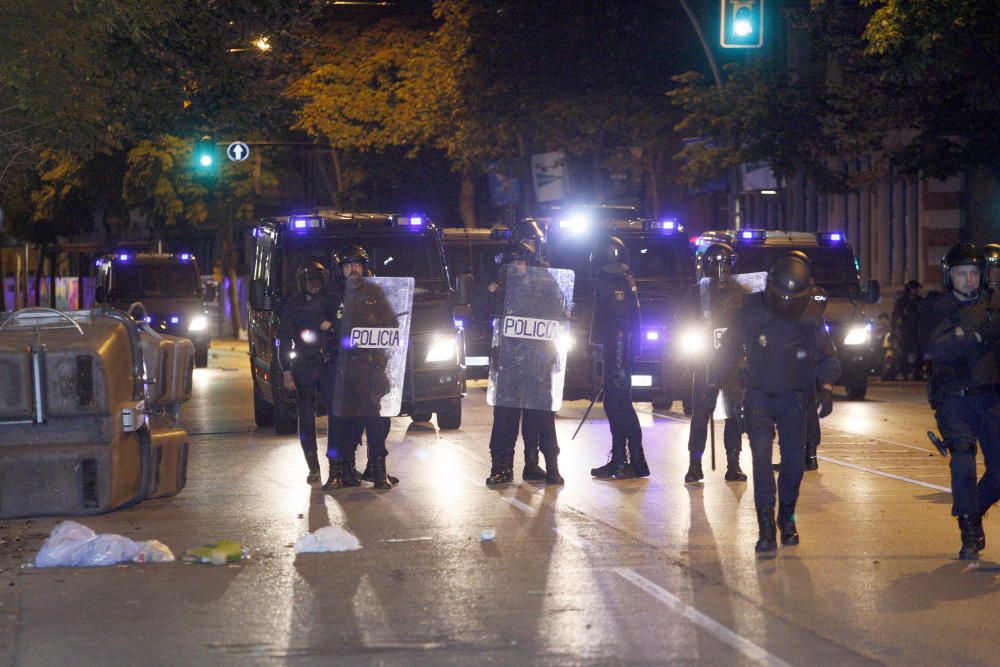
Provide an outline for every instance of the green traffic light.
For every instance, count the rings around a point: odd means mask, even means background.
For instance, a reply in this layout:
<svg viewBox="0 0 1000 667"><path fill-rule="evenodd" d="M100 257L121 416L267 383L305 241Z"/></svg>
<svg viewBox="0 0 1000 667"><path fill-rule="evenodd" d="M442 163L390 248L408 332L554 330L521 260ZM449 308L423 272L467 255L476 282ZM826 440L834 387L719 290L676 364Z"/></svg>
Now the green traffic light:
<svg viewBox="0 0 1000 667"><path fill-rule="evenodd" d="M200 162L201 166L206 167L211 167L214 161L211 155L202 155L200 158Z"/></svg>

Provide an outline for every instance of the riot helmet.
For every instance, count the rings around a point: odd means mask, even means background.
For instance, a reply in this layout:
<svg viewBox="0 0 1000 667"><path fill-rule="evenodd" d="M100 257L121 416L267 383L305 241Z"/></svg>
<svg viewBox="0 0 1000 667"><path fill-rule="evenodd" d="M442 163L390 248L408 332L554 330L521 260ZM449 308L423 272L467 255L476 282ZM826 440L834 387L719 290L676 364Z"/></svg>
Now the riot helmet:
<svg viewBox="0 0 1000 667"><path fill-rule="evenodd" d="M524 261L529 265L535 264L535 256L533 248L526 242L521 241L519 242L511 242L500 256L500 264L508 264L515 261Z"/></svg>
<svg viewBox="0 0 1000 667"><path fill-rule="evenodd" d="M369 271L369 256L365 249L360 245L352 244L341 249L337 254L338 264L342 271L345 266L351 264L362 264L362 275L368 275Z"/></svg>
<svg viewBox="0 0 1000 667"><path fill-rule="evenodd" d="M946 292L954 290L966 299L972 299L977 295L979 288L984 287L987 281L986 259L983 250L970 243L961 243L950 248L940 261L940 266L942 277L942 284ZM980 280L976 289L970 292L959 291L954 285L950 271L957 266L976 266L980 271Z"/></svg>
<svg viewBox="0 0 1000 667"><path fill-rule="evenodd" d="M526 218L521 220L515 225L511 235L512 241L525 243L531 248L536 259L540 259L544 256L545 234L540 224L532 218Z"/></svg>
<svg viewBox="0 0 1000 667"><path fill-rule="evenodd" d="M591 263L598 266L603 271L609 273L626 273L629 269L629 255L628 248L618 236L608 236L603 239L595 246L591 255Z"/></svg>
<svg viewBox="0 0 1000 667"><path fill-rule="evenodd" d="M717 243L709 246L701 256L701 276L716 279L722 284L733 274L736 261L736 255L729 244Z"/></svg>
<svg viewBox="0 0 1000 667"><path fill-rule="evenodd" d="M329 272L321 262L313 260L299 266L296 272L296 281L298 290L300 294L307 294L314 295L319 293L325 286L329 279Z"/></svg>
<svg viewBox="0 0 1000 667"><path fill-rule="evenodd" d="M990 289L994 290L1000 287L1000 244L993 243L984 245L982 249L987 263L987 283Z"/></svg>
<svg viewBox="0 0 1000 667"><path fill-rule="evenodd" d="M917 279L912 279L906 283L904 287L904 290L906 294L915 296L919 296L919 291L923 289L922 285Z"/></svg>
<svg viewBox="0 0 1000 667"><path fill-rule="evenodd" d="M801 314L808 302L809 296L814 285L811 263L804 253L793 251L775 260L768 271L765 294L768 305L772 310L783 316L796 317Z"/></svg>

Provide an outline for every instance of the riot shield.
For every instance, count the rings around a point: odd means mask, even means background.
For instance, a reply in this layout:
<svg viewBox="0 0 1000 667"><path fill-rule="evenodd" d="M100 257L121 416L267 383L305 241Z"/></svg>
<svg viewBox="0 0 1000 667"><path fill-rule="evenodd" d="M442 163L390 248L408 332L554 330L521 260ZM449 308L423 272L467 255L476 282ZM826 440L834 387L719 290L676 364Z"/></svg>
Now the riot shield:
<svg viewBox="0 0 1000 667"><path fill-rule="evenodd" d="M763 290L766 283L766 273L733 274L722 289L709 289L707 285L701 284L702 309L710 321L713 341L713 350L718 350L721 345L722 337L726 330L736 322L740 312L745 294ZM739 370L735 368L724 377L720 387L720 398L713 416L718 419L738 417L744 389Z"/></svg>
<svg viewBox="0 0 1000 667"><path fill-rule="evenodd" d="M340 344L338 349L332 411L336 416L396 416L400 411L414 291L414 279L410 277L367 277L348 279L344 294L342 316L339 323Z"/></svg>
<svg viewBox="0 0 1000 667"><path fill-rule="evenodd" d="M501 267L500 284L503 291L503 308L494 325L487 402L494 406L556 411L561 407L567 352L570 336L569 322L573 296L574 274L573 270L518 266L510 264Z"/></svg>

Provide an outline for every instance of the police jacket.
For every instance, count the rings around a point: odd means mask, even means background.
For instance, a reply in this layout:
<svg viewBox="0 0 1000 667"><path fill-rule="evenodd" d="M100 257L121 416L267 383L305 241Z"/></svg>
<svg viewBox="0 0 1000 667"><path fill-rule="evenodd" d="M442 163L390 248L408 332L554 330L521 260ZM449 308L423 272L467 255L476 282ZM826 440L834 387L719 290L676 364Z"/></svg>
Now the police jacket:
<svg viewBox="0 0 1000 667"><path fill-rule="evenodd" d="M972 388L1000 384L1000 360L997 349L1000 337L1000 301L994 299L994 293L984 289L975 300L964 302L958 300L950 290L947 294L933 292L921 303L920 318L921 342L933 362L929 394L933 398L950 395L963 395Z"/></svg>
<svg viewBox="0 0 1000 667"><path fill-rule="evenodd" d="M590 339L592 344L605 346L605 351L611 345L616 345L620 340L623 344L624 362L633 365L641 350L641 319L637 288L632 272L614 273L602 270L598 275Z"/></svg>
<svg viewBox="0 0 1000 667"><path fill-rule="evenodd" d="M335 348L335 330L324 332L319 328L324 320L336 324L336 314L340 299L336 288L330 289L324 288L318 295L298 294L286 300L279 311L279 322L277 334L279 341L279 362L282 370L292 370L296 367L302 368L322 363ZM295 354L294 358L290 355L294 348Z"/></svg>
<svg viewBox="0 0 1000 667"><path fill-rule="evenodd" d="M811 299L802 314L796 318L788 318L773 312L766 304L764 292L745 295L738 319L723 335L720 349L710 367L710 382L716 386L738 360L741 350L745 351L747 363L746 382L747 389L770 393L780 393L790 391L814 392L817 381L820 385L833 384L838 378L841 370L834 345L825 329L821 305Z"/></svg>
<svg viewBox="0 0 1000 667"><path fill-rule="evenodd" d="M913 294L903 296L896 305L893 311L891 319L891 330L896 342L904 349L912 349L917 347L919 343L919 313L922 300L920 296Z"/></svg>

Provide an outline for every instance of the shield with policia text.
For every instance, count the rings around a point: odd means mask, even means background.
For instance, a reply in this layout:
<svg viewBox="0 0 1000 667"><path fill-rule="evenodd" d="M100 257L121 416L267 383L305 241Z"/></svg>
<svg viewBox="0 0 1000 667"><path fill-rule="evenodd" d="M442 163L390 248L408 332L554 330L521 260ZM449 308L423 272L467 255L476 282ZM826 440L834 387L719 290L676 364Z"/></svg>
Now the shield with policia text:
<svg viewBox="0 0 1000 667"><path fill-rule="evenodd" d="M347 279L342 313L338 326L340 341L336 363L336 374L332 410L335 415L344 417L359 416L397 416L400 411L414 291L414 279L410 277L368 277Z"/></svg>
<svg viewBox="0 0 1000 667"><path fill-rule="evenodd" d="M717 278L702 278L699 282L699 293L702 313L708 320L712 336L712 353L720 348L723 335L729 327L733 326L739 316L745 295L754 292L762 291L766 283L767 273L734 274L726 282L723 288L717 288ZM720 419L730 418L738 416L744 392L743 382L738 371L734 368L723 380L720 387L720 396L714 416Z"/></svg>
<svg viewBox="0 0 1000 667"><path fill-rule="evenodd" d="M519 267L515 263L501 267L500 284L503 294L503 308L494 325L487 402L494 406L555 411L561 406L567 352L570 339L569 322L573 296L574 272L570 270L533 267Z"/></svg>

